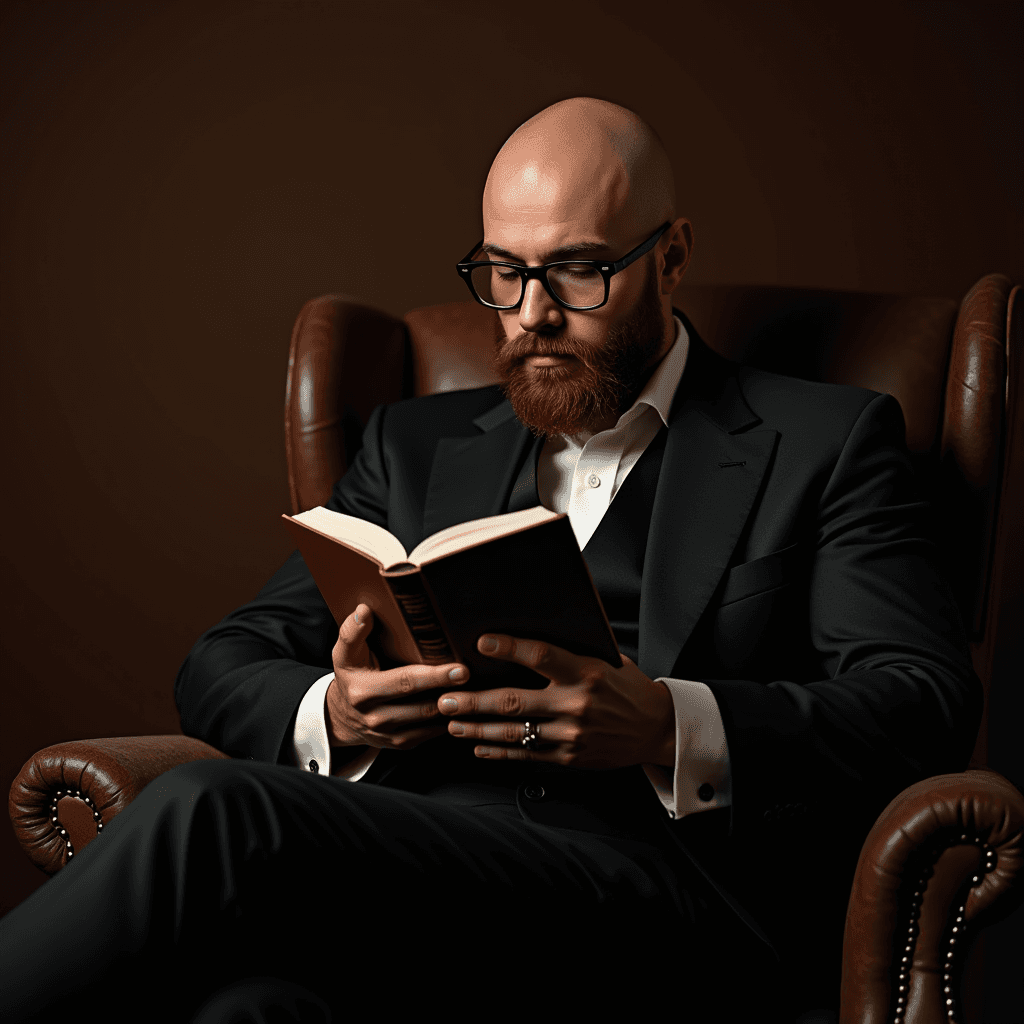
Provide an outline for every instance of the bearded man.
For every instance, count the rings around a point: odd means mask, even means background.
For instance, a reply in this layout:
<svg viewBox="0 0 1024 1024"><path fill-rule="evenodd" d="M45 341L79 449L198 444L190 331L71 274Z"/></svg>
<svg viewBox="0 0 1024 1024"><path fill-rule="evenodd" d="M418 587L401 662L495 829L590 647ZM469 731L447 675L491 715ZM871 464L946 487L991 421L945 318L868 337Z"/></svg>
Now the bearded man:
<svg viewBox="0 0 1024 1024"><path fill-rule="evenodd" d="M199 639L175 685L183 729L236 758L183 765L156 779L86 850L0 925L8 974L4 1020L53 1019L114 969L145 1010L94 1003L107 1017L210 1021L335 1019L410 1009L490 1016L512 1000L526 1015L592 1011L644 1018L663 1007L687 1020L827 1020L836 1007L844 910L860 843L884 803L916 779L965 768L980 720L981 694L952 598L939 573L905 450L901 412L894 398L855 388L809 384L735 365L714 354L670 301L692 254L692 225L677 213L670 163L656 134L631 111L583 97L554 104L520 127L495 158L483 194L484 238L456 268L478 300L496 310L503 330L496 354L502 385L404 401L374 410L353 463L327 506L386 527L407 547L456 522L540 504L568 515L623 654L621 668L525 638L482 635L479 651L530 668L549 681L543 689L473 689L465 666L387 665L372 651L373 614L362 604L338 628L297 552L255 598ZM77 938L71 962L48 955L66 931Z"/></svg>

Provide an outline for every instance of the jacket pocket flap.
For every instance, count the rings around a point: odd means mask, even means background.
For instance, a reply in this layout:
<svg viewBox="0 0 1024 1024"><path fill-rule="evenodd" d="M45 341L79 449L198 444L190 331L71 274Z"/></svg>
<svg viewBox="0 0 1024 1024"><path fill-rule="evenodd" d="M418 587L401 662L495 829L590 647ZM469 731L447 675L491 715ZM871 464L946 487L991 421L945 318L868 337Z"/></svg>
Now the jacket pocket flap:
<svg viewBox="0 0 1024 1024"><path fill-rule="evenodd" d="M797 543L786 548L735 566L727 573L725 585L719 602L720 606L738 601L789 582L792 577L791 567L799 548Z"/></svg>

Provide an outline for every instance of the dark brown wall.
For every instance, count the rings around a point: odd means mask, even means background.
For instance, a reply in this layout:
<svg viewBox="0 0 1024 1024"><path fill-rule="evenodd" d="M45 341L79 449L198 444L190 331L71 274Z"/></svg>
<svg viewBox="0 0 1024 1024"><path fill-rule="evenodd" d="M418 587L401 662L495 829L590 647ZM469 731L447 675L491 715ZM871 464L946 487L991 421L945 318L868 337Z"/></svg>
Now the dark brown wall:
<svg viewBox="0 0 1024 1024"><path fill-rule="evenodd" d="M1023 281L1021 4L933 3L835 6L812 3L591 3L521 8L485 3L127 3L30 1L3 5L2 398L5 475L1 782L4 789L35 749L69 738L179 731L171 685L180 662L201 631L253 594L290 550L277 516L288 509L281 422L288 331L304 300L327 291L344 291L397 314L417 305L466 298L452 265L480 235L479 191L494 152L516 126L546 104L570 95L595 95L631 106L657 127L675 161L681 204L696 226L692 282L781 284L961 296L979 276L996 270ZM16 904L41 880L0 828L0 910Z"/></svg>

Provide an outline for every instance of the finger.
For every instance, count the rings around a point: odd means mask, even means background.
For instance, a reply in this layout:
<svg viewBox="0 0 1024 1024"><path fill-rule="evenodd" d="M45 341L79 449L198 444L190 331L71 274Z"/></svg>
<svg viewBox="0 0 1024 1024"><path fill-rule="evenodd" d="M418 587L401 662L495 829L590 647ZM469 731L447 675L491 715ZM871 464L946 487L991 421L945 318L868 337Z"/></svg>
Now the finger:
<svg viewBox="0 0 1024 1024"><path fill-rule="evenodd" d="M360 604L341 624L335 652L335 661L338 666L344 668L359 668L366 667L370 660L369 650L366 641L373 627L373 613L367 604Z"/></svg>
<svg viewBox="0 0 1024 1024"><path fill-rule="evenodd" d="M373 628L374 618L372 610L364 603L360 603L344 621L340 630L340 638L349 643L356 643L367 638Z"/></svg>
<svg viewBox="0 0 1024 1024"><path fill-rule="evenodd" d="M428 727L438 729L441 734L447 731L447 721L439 712L435 701L424 701L421 696L419 703L407 703L403 704L394 702L378 704L366 712L363 717L366 727L378 734L390 734L417 728Z"/></svg>
<svg viewBox="0 0 1024 1024"><path fill-rule="evenodd" d="M524 666L547 678L558 681L566 681L576 678L580 673L584 659L550 643L496 634L484 634L478 640L478 650L487 656L499 660L513 662Z"/></svg>
<svg viewBox="0 0 1024 1024"><path fill-rule="evenodd" d="M421 700L422 694L426 691L445 689L466 683L470 676L468 668L457 662L439 666L419 665L405 665L383 671L368 673L354 680L350 687L350 697L354 706L363 708L382 703L414 704ZM433 702L436 708L436 698Z"/></svg>
<svg viewBox="0 0 1024 1024"><path fill-rule="evenodd" d="M437 705L442 714L449 716L491 715L503 718L553 717L561 713L559 700L562 695L546 690L528 690L506 688L475 692L447 693L438 698Z"/></svg>
<svg viewBox="0 0 1024 1024"><path fill-rule="evenodd" d="M492 760L545 761L563 763L564 759L560 755L558 748L554 747L547 750L530 750L521 746L511 745L509 746L478 746L474 748L474 754L477 758Z"/></svg>
<svg viewBox="0 0 1024 1024"><path fill-rule="evenodd" d="M489 722L453 721L448 724L449 734L460 738L488 743L507 744L523 748L523 741L526 735L526 721L507 721ZM571 741L573 737L572 724L554 720L538 721L530 718L530 723L540 744L555 744Z"/></svg>

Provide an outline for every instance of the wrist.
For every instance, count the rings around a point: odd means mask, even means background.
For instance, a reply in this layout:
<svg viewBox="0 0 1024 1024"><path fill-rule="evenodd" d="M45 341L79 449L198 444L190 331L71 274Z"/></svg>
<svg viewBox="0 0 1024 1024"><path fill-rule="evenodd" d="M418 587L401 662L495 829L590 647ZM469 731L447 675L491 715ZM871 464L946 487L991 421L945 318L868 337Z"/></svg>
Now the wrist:
<svg viewBox="0 0 1024 1024"><path fill-rule="evenodd" d="M332 715L332 692L337 688L337 674L325 693L323 711L329 746L334 749L361 747L365 745L361 737L345 726L340 712ZM354 752L351 756L355 756Z"/></svg>

